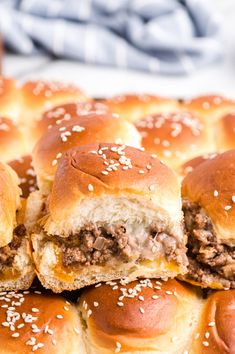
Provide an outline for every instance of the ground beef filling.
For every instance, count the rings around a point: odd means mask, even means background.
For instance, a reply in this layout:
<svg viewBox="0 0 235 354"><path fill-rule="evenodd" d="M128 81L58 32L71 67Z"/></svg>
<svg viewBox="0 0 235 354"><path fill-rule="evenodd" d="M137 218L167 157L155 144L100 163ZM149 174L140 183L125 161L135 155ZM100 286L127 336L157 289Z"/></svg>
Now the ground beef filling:
<svg viewBox="0 0 235 354"><path fill-rule="evenodd" d="M13 237L12 241L7 245L3 247L0 248L0 271L2 271L7 267L11 266L17 253L18 248L20 247L24 236L26 235L26 231L25 226L22 224L17 226L14 230Z"/></svg>
<svg viewBox="0 0 235 354"><path fill-rule="evenodd" d="M55 237L56 242L61 248L63 265L68 266L81 264L82 265L93 265L106 263L114 256L127 262L131 259L136 251L129 243L129 237L126 232L126 228L122 225L106 228L98 226L94 224L90 224L81 229L79 233L64 239L61 237ZM166 258L170 260L174 259L177 261L179 256L177 252L177 242L173 237L165 233L161 228L154 224L149 229L149 234L150 244L154 249L154 244L159 242L164 250Z"/></svg>
<svg viewBox="0 0 235 354"><path fill-rule="evenodd" d="M235 247L230 247L224 244L219 244L214 233L213 226L211 220L199 205L185 200L183 203L183 207L186 231L188 235L188 248L189 266L188 268L189 272L188 276L190 276L194 281L205 282L213 277L221 282L223 286L235 287Z"/></svg>

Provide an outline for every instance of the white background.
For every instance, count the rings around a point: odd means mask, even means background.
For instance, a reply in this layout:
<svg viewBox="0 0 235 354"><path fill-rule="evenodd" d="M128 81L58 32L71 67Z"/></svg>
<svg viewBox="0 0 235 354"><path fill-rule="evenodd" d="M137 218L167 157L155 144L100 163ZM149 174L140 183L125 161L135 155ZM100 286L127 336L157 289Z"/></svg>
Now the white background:
<svg viewBox="0 0 235 354"><path fill-rule="evenodd" d="M225 57L224 61L199 70L189 76L162 76L154 74L148 74L140 72L109 68L90 66L72 61L58 60L53 60L43 57L28 58L12 55L6 55L4 62L3 68L5 75L14 76L21 81L30 78L56 79L75 83L85 90L90 95L100 97L126 92L152 93L177 97L188 97L199 94L210 93L224 94L235 98L235 0L214 0L213 3L223 17L224 47L225 53Z"/></svg>

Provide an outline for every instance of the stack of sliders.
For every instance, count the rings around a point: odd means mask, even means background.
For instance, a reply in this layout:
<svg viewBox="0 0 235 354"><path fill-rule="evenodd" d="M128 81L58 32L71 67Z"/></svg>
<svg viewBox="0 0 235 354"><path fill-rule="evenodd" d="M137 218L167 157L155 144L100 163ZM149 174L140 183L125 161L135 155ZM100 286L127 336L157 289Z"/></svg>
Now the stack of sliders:
<svg viewBox="0 0 235 354"><path fill-rule="evenodd" d="M32 81L19 85L13 80L2 78L0 94L0 138L4 145L0 151L0 220L0 354L24 353L107 354L115 353L134 354L231 354L235 353L235 159L235 102L219 96L206 96L187 101L147 95L124 95L97 101L87 96L77 87L61 83Z"/></svg>

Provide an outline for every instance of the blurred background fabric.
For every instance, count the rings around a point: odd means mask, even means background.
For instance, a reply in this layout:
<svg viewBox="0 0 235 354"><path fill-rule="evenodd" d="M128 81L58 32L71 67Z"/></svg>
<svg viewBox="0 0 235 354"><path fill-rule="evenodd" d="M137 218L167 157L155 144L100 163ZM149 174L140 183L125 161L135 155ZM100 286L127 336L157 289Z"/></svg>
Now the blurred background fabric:
<svg viewBox="0 0 235 354"><path fill-rule="evenodd" d="M202 0L70 0L0 0L0 29L6 46L13 52L26 55L33 55L39 52L45 52L56 57L72 59L91 64L96 64L141 70L154 73L171 74L186 74L220 59L223 53L220 32L220 17L208 3Z"/></svg>

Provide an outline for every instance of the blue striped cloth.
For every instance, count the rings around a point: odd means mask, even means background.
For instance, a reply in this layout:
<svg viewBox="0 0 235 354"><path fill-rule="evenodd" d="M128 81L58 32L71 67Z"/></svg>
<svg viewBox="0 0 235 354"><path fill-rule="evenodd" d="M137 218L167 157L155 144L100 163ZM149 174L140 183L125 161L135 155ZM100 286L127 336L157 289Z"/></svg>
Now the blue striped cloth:
<svg viewBox="0 0 235 354"><path fill-rule="evenodd" d="M220 39L220 23L219 18L208 5L208 0L53 0L0 0L0 29L7 47L17 53L29 55L42 51L49 53L62 58L68 58L88 63L114 66L167 74L180 74L189 73L196 69L220 59L222 55L222 47Z"/></svg>

